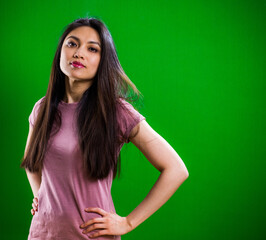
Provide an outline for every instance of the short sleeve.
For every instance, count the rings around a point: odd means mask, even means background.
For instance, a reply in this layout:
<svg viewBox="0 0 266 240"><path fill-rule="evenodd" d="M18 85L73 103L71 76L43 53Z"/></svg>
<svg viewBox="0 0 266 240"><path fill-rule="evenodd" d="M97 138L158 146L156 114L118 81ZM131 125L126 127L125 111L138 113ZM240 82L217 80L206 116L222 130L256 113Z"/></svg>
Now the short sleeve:
<svg viewBox="0 0 266 240"><path fill-rule="evenodd" d="M129 103L125 100L121 98L120 99L120 104L121 104L118 109L118 120L120 128L126 143L129 143L129 137L132 130L140 121L145 120L147 119L141 114Z"/></svg>
<svg viewBox="0 0 266 240"><path fill-rule="evenodd" d="M30 114L28 119L31 126L33 127L35 123L35 121L37 117L39 110L40 104L44 98L43 96L42 98L37 101L34 106Z"/></svg>

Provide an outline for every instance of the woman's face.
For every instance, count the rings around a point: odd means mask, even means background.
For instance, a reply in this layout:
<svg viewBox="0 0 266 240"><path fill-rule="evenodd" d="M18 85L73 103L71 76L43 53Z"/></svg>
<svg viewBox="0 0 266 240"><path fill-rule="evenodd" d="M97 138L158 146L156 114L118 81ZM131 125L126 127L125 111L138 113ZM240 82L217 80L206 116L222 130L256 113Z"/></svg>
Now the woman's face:
<svg viewBox="0 0 266 240"><path fill-rule="evenodd" d="M99 64L101 56L101 45L100 38L96 30L90 27L86 26L82 26L75 29L68 34L65 39L62 46L60 60L60 67L62 72L68 77L70 81L89 80L93 79L97 71ZM80 63L84 66L80 68L80 66L72 63L76 61Z"/></svg>

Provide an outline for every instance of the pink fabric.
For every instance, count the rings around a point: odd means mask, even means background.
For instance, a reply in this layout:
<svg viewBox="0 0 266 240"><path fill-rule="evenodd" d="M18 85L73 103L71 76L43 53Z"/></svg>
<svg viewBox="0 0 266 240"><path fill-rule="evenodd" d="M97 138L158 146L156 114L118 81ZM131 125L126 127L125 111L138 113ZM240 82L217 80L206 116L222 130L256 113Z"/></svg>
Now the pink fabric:
<svg viewBox="0 0 266 240"><path fill-rule="evenodd" d="M88 207L99 207L107 211L115 210L111 194L112 176L112 171L108 177L102 180L90 181L85 178L85 172L82 165L81 153L78 144L77 133L75 127L75 115L74 113L78 103L66 103L62 101L57 105L62 114L62 124L58 133L50 139L44 162L42 173L42 180L40 188L38 192L39 198L39 203L38 210L32 218L28 238L28 240L65 240L90 239L88 234L83 234L79 226L90 219L96 217L101 217L97 213L85 213L84 209ZM127 136L126 142L129 142L128 136L135 125L146 118L136 111L130 103L122 100L124 104L133 114L134 118L125 115L123 111L119 114L119 123L122 130ZM33 127L38 111L40 101L45 97L41 97L35 104L29 118L29 122ZM114 239L119 240L121 237L112 238L109 236L95 238L99 240ZM117 150L119 154L123 144Z"/></svg>

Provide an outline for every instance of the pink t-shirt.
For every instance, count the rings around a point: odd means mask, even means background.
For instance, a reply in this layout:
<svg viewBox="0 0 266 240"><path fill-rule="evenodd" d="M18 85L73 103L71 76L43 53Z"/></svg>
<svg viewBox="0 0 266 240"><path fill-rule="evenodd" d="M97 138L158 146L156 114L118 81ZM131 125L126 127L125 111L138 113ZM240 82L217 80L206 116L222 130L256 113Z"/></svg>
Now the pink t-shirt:
<svg viewBox="0 0 266 240"><path fill-rule="evenodd" d="M88 236L93 233L82 234L83 229L78 228L80 225L92 218L102 216L95 213L88 213L83 210L88 207L99 207L107 211L115 210L111 194L111 188L113 177L112 170L106 179L93 181L89 180L85 177L85 171L82 167L82 162L81 153L79 148L74 113L78 103L66 103L62 101L58 104L58 108L61 112L61 116L62 120L61 127L57 134L49 139L48 146L44 159L42 173L42 181L38 194L39 198L38 211L33 215L28 236L28 240L65 240L90 239ZM133 113L133 118L129 116L122 111L119 115L119 123L120 127L127 138L124 142L129 142L128 138L131 131L140 121L146 119L129 103L122 99L122 103ZM41 97L35 104L29 118L29 123L33 126L37 115L40 102L44 97ZM114 239L118 240L122 237L111 238L109 235L104 237L94 238L99 240ZM119 153L124 143L117 150Z"/></svg>

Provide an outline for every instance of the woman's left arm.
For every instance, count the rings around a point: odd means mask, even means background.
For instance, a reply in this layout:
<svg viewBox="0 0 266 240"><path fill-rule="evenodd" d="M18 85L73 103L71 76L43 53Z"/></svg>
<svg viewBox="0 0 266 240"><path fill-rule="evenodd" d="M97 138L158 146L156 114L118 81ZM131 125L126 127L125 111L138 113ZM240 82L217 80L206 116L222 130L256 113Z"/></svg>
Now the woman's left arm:
<svg viewBox="0 0 266 240"><path fill-rule="evenodd" d="M89 208L87 212L96 212L102 215L102 218L96 218L89 221L81 227L88 227L84 233L90 232L90 231L101 228L101 230L97 233L92 234L92 237L97 237L103 235L121 235L131 231L144 221L162 206L175 192L179 187L189 176L188 171L182 160L173 148L169 144L169 143L156 132L151 127L144 119L138 125L133 128L130 135L130 141L140 150L153 166L161 172L159 177L148 194L140 204L126 217L121 217L114 213L109 213L99 208ZM139 130L136 135L136 132L139 125Z"/></svg>
<svg viewBox="0 0 266 240"><path fill-rule="evenodd" d="M175 192L179 187L189 176L188 171L185 165L182 160L173 148L169 144L166 140L162 138L159 134L152 129L148 123L144 120L139 123L139 132L131 141L145 156L154 167L158 169L161 173L158 179L148 194L145 198L127 217L127 219L132 229L136 228L140 224L144 221L162 206ZM134 136L135 127L132 133Z"/></svg>

